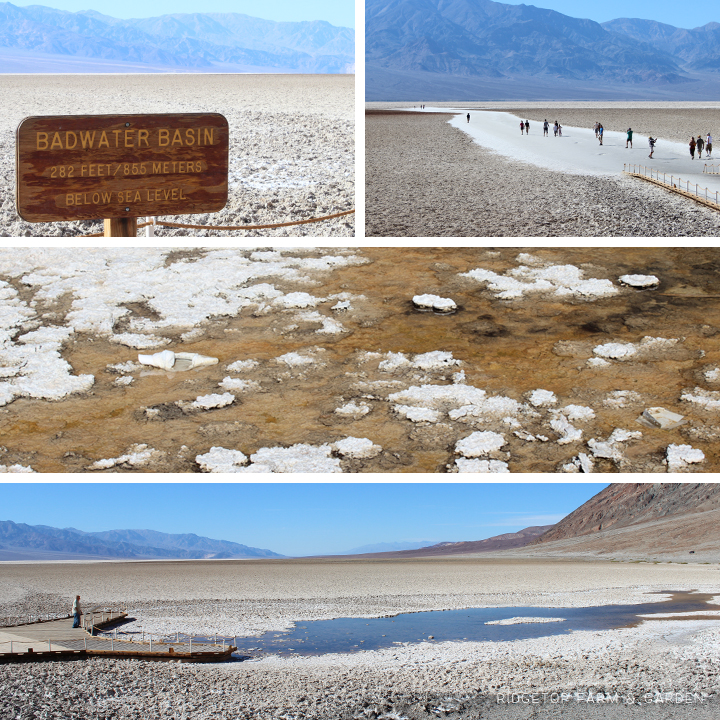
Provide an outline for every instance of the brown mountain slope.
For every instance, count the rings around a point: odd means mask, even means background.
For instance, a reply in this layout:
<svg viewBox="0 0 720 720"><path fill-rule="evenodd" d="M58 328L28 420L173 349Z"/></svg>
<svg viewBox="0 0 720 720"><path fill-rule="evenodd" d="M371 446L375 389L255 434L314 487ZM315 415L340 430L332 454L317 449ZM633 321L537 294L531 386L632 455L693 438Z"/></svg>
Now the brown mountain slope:
<svg viewBox="0 0 720 720"><path fill-rule="evenodd" d="M531 543L535 545L584 536L611 529L625 528L662 519L675 519L681 516L706 512L720 509L720 483L615 483L610 485Z"/></svg>
<svg viewBox="0 0 720 720"><path fill-rule="evenodd" d="M355 557L406 558L443 556L497 551L524 547L551 528L552 524L547 526L535 526L529 527L515 533L508 533L477 541L445 542L419 549L360 555Z"/></svg>

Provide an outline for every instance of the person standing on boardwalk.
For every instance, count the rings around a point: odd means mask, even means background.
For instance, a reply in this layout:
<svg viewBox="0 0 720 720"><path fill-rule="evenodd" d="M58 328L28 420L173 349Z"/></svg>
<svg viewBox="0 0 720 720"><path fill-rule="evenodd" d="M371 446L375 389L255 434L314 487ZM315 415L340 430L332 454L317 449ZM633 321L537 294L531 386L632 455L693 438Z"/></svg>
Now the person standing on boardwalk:
<svg viewBox="0 0 720 720"><path fill-rule="evenodd" d="M548 119L545 119L543 124L543 128L544 136L548 136L549 134L549 124L547 120Z"/></svg>
<svg viewBox="0 0 720 720"><path fill-rule="evenodd" d="M689 143L689 149L691 157L693 161L695 156L696 143L695 138L691 136L691 139Z"/></svg>
<svg viewBox="0 0 720 720"><path fill-rule="evenodd" d="M629 144L630 149L632 149L632 140L633 132L631 128L628 128L627 132L626 147L627 150L628 146L628 142Z"/></svg>
<svg viewBox="0 0 720 720"><path fill-rule="evenodd" d="M708 133L706 139L705 147L706 149L706 157L711 157L712 149L712 145L713 139L710 133Z"/></svg>
<svg viewBox="0 0 720 720"><path fill-rule="evenodd" d="M654 149L657 139L656 139L651 136L649 137L649 141L650 151L649 158L653 158Z"/></svg>
<svg viewBox="0 0 720 720"><path fill-rule="evenodd" d="M467 121L469 124L470 120L470 113L468 113L467 116Z"/></svg>
<svg viewBox="0 0 720 720"><path fill-rule="evenodd" d="M520 122L520 126L521 134L522 136L524 133L525 125L524 121L521 120Z"/></svg>
<svg viewBox="0 0 720 720"><path fill-rule="evenodd" d="M529 135L529 129L530 125L529 120L526 120L525 123L525 130L527 135Z"/></svg>
<svg viewBox="0 0 720 720"><path fill-rule="evenodd" d="M698 155L698 159L702 159L702 153L704 145L705 144L703 139L701 135L698 135L696 142L697 153Z"/></svg>
<svg viewBox="0 0 720 720"><path fill-rule="evenodd" d="M72 609L73 617L74 618L72 627L76 628L80 627L81 623L82 611L80 603L80 597L81 596L77 595L73 603Z"/></svg>
<svg viewBox="0 0 720 720"><path fill-rule="evenodd" d="M599 143L602 147L603 143L603 139L604 129L602 125L603 124L600 124L598 130Z"/></svg>

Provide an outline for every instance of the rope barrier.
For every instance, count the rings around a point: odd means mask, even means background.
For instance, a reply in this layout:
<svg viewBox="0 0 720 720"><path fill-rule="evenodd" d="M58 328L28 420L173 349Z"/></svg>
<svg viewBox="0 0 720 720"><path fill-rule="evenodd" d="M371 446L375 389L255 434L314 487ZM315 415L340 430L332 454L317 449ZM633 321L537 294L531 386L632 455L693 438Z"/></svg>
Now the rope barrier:
<svg viewBox="0 0 720 720"><path fill-rule="evenodd" d="M138 223L137 228L140 229L150 225L175 228L210 230L223 230L230 231L245 230L268 229L315 223L344 216L355 213L355 209L334 214L310 219L280 223L260 225L236 226L225 226L201 225L166 222L152 222ZM81 237L103 237L105 233L97 233L80 236Z"/></svg>

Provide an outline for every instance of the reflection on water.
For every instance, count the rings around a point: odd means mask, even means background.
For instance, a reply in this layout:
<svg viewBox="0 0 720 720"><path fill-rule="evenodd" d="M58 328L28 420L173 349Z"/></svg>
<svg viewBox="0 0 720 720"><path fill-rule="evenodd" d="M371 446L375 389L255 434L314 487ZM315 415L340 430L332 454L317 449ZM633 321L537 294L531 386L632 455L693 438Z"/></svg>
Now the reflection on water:
<svg viewBox="0 0 720 720"><path fill-rule="evenodd" d="M632 605L615 605L581 608L548 608L526 607L484 608L409 613L385 618L342 618L298 623L289 633L269 632L257 637L194 637L193 642L215 642L236 645L238 654L253 656L269 654L287 655L315 655L373 650L427 641L513 641L560 634L575 631L596 631L635 626L643 621L640 615L675 613L683 616L671 620L690 620L705 619L720 621L720 616L705 615L709 611L720 611L720 605L711 604L714 595L694 592L665 591L656 594L671 595L668 600ZM535 618L563 618L563 622L553 622L488 626L488 622L518 617ZM188 637L179 634L180 642ZM174 635L167 640L176 640Z"/></svg>
<svg viewBox="0 0 720 720"><path fill-rule="evenodd" d="M642 395L647 405L678 410L680 390L697 385L699 369L720 361L720 280L717 248L672 248L533 248L527 251L548 262L577 264L590 276L614 280L626 273L656 274L662 281L658 290L629 292L592 302L536 296L508 303L497 299L482 286L457 276L478 266L501 273L517 265L518 248L366 248L361 251L372 263L333 271L312 288L276 283L287 291L298 289L322 296L343 292L365 297L352 302L353 310L338 318L350 332L339 336L320 335L312 328L287 329L291 318L244 315L216 319L197 342L183 344L180 349L220 358L220 365L186 373L159 373L136 378L132 386L116 387L105 365L136 359L136 351L95 338L80 337L64 354L76 374L91 373L97 378L92 394L55 403L21 398L6 407L0 418L4 446L24 453L37 471L82 471L92 460L121 456L132 443L145 443L165 454L164 471L194 471L194 456L220 444L250 454L265 446L300 443L318 444L351 434L381 444L389 453L356 469L374 472L441 471L449 461L455 441L473 429L457 425L444 440L420 437L414 424L398 418L384 402L358 420L339 425L332 411L351 388L349 377L363 373L354 358L356 351L422 353L441 349L462 360L467 383L520 400L523 394L537 388L551 389L563 402L593 406L597 416L585 437L607 437L616 426L632 430L637 412L602 406L602 399L614 390L627 389ZM247 357L268 363L281 354L313 346L325 347L324 366L300 379L278 380L259 369L242 377L260 380L264 391L242 395L238 404L208 413L180 415L165 422L148 422L138 409L218 391L227 363ZM608 373L585 372L576 358L559 356L552 351L558 341L635 342L645 336L683 339L683 353L649 362L616 364ZM663 453L669 442L689 443L704 450L706 471L719 469L718 443L712 441L712 428L689 438L687 426L673 431L643 430L644 442L628 455L640 464L627 469L644 470L640 459ZM558 447L516 443L510 461L511 471L554 472L561 458ZM410 299L421 292L454 298L460 311L448 316L414 311Z"/></svg>

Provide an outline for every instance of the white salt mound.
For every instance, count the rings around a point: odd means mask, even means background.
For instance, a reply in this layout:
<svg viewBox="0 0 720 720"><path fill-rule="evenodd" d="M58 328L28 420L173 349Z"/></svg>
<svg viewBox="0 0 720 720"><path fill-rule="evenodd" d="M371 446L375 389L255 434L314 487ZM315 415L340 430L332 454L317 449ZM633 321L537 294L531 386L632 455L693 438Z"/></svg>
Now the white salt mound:
<svg viewBox="0 0 720 720"><path fill-rule="evenodd" d="M235 396L232 394L227 392L222 394L210 394L202 396L198 396L194 402L189 406L195 409L205 410L206 409L219 408L230 405L235 401Z"/></svg>
<svg viewBox="0 0 720 720"><path fill-rule="evenodd" d="M212 447L207 453L196 456L195 460L198 464L203 472L214 473L237 473L239 467L244 466L248 459L241 451L216 447Z"/></svg>
<svg viewBox="0 0 720 720"><path fill-rule="evenodd" d="M434 310L437 312L452 312L457 309L457 305L452 299L446 298L431 294L415 295L412 299L413 304L420 309Z"/></svg>
<svg viewBox="0 0 720 720"><path fill-rule="evenodd" d="M619 281L627 285L635 287L649 287L659 285L660 281L656 276L640 275L636 274L634 275L624 275L619 278Z"/></svg>
<svg viewBox="0 0 720 720"><path fill-rule="evenodd" d="M670 444L666 450L666 454L669 472L676 472L684 470L690 464L703 462L705 458L704 454L700 449L696 449L689 445L682 445Z"/></svg>
<svg viewBox="0 0 720 720"><path fill-rule="evenodd" d="M720 391L709 391L696 387L694 391L686 390L681 395L681 400L699 405L707 410L715 410L720 409Z"/></svg>
<svg viewBox="0 0 720 720"><path fill-rule="evenodd" d="M371 408L365 403L356 404L354 401L350 401L350 402L333 410L336 414L358 418L363 416L370 412Z"/></svg>
<svg viewBox="0 0 720 720"><path fill-rule="evenodd" d="M455 447L455 451L467 458L473 458L487 455L502 448L506 443L504 436L500 434L490 431L478 431L457 442Z"/></svg>
<svg viewBox="0 0 720 720"><path fill-rule="evenodd" d="M237 470L239 472L262 473L341 473L340 459L331 457L332 447L326 444L317 447L306 444L297 444L287 448L279 447L263 448L251 456L252 463L248 467Z"/></svg>
<svg viewBox="0 0 720 720"><path fill-rule="evenodd" d="M370 439L364 438L348 437L333 444L335 448L340 455L356 459L371 458L376 456L382 451L382 447L373 443Z"/></svg>
<svg viewBox="0 0 720 720"><path fill-rule="evenodd" d="M437 422L440 418L442 414L438 411L430 408L402 405L396 405L392 407L398 414L413 422Z"/></svg>
<svg viewBox="0 0 720 720"><path fill-rule="evenodd" d="M460 365L461 361L453 358L452 352L438 351L433 351L422 354L419 354L414 357L412 363L414 367L425 370L434 370L443 369L448 367Z"/></svg>
<svg viewBox="0 0 720 720"><path fill-rule="evenodd" d="M528 401L535 407L540 407L552 405L557 403L557 396L551 391L541 389L537 389L528 394Z"/></svg>

